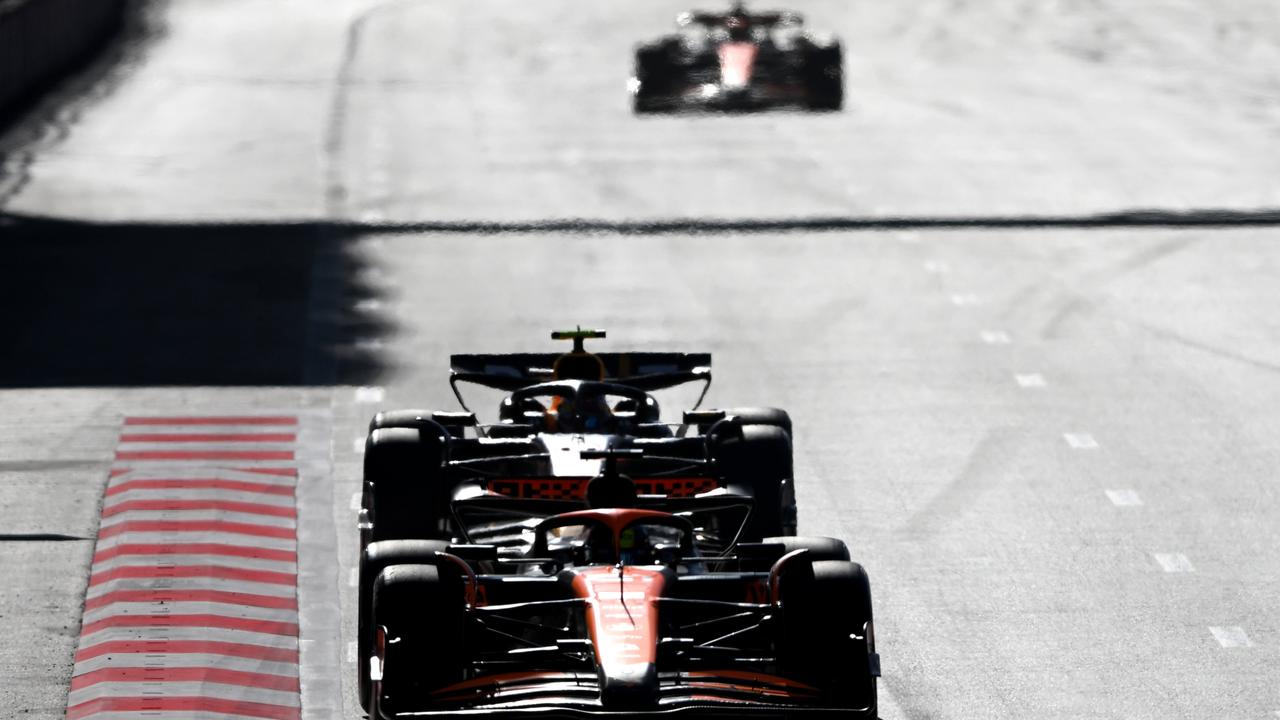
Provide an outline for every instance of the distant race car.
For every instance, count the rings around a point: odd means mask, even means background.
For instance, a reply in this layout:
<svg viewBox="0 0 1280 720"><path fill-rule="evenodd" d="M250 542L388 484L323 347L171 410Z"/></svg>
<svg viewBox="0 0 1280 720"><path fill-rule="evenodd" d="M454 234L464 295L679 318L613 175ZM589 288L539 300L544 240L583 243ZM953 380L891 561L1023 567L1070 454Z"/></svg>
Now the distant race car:
<svg viewBox="0 0 1280 720"><path fill-rule="evenodd" d="M361 633L367 633L368 710L371 720L417 717L652 717L656 716L789 718L811 715L876 718L878 669L869 581L842 541L829 538L768 538L762 543L737 543L710 557L699 550L698 512L671 513L637 508L636 485L610 469L592 482L610 502L601 507L551 516L530 527L530 546L522 555L503 556L495 546L433 541L385 541L371 545L368 551L395 558L378 568Z"/></svg>
<svg viewBox="0 0 1280 720"><path fill-rule="evenodd" d="M399 561L383 542L419 540L485 545L504 558L519 558L529 553L537 525L553 515L610 504L594 482L609 467L625 475L638 490L637 507L676 513L697 513L695 544L700 554L714 557L739 542L794 535L797 529L792 467L791 418L777 408L697 409L711 383L709 353L589 353L583 341L606 336L604 331L580 330L553 333L553 338L573 341L573 350L562 354L452 355L451 385L464 411L403 410L378 413L371 422L365 448L360 526L361 697L368 709L368 623L374 582L382 565ZM480 423L467 405L459 386L465 382L503 393L495 423ZM700 395L678 423L662 423L655 393L687 385Z"/></svg>
<svg viewBox="0 0 1280 720"><path fill-rule="evenodd" d="M753 110L780 107L833 111L843 107L843 51L837 40L821 40L805 30L801 15L791 12L751 13L740 3L725 13L687 12L676 18L678 32L636 49L634 74L629 83L635 113L671 112L685 110Z"/></svg>

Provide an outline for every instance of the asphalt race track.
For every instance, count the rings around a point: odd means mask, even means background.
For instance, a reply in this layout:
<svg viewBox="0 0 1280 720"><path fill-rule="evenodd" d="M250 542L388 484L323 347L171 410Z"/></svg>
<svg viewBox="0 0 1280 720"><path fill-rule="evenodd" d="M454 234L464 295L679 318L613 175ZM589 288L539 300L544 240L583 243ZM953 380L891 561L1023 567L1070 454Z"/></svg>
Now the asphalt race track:
<svg viewBox="0 0 1280 720"><path fill-rule="evenodd" d="M603 349L709 350L716 355L712 405L780 405L794 416L801 531L846 538L874 582L883 720L1277 718L1280 707L1280 181L1280 9L1264 0L800 2L812 25L845 41L847 110L837 114L633 118L624 89L634 43L665 32L682 2L455 2L156 1L138 45L114 65L72 81L0 138L0 318L7 336L0 350L0 718L58 718L66 712L95 548L111 471L137 467L125 418L220 418L249 444L263 439L224 418L285 417L295 479L296 547L297 653L302 718L360 717L353 687L355 512L364 424L381 407L454 407L445 378L448 353L549 349L548 330L578 324L609 329ZM208 437L163 426L180 452L205 452ZM233 717L207 708L167 716Z"/></svg>

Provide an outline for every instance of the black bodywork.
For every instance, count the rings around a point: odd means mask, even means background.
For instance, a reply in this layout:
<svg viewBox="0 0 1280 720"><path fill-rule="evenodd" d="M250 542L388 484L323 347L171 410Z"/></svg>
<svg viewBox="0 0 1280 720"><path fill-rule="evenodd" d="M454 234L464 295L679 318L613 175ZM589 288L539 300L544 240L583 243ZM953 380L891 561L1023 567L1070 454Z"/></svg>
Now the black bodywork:
<svg viewBox="0 0 1280 720"><path fill-rule="evenodd" d="M819 39L805 30L800 14L789 12L749 13L737 8L726 13L689 12L677 17L677 32L636 48L633 75L630 82L634 111L639 114L690 111L747 111L782 108L822 111L840 110L843 105L843 53L839 41ZM746 77L736 77L727 63L733 60L724 50L745 44L753 48ZM734 24L738 18L744 18L743 30Z"/></svg>

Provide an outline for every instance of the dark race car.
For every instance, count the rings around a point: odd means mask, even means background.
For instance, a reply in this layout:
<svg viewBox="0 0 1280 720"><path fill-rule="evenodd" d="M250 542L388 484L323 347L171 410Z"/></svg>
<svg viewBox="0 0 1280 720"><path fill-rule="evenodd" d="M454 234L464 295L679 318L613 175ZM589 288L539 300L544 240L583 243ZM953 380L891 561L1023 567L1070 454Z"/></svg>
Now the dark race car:
<svg viewBox="0 0 1280 720"><path fill-rule="evenodd" d="M710 557L700 551L698 522L689 515L629 507L639 499L625 477L605 473L595 483L618 486L602 492L622 507L601 507L552 516L532 526L529 550L519 556L503 556L495 546L429 541L382 541L368 550L395 559L380 565L361 619L368 676L367 708L373 720L418 717L651 717L670 713L692 717L796 717L813 715L876 718L879 657L876 652L870 589L866 574L841 541L829 538L769 537L761 543L737 543Z"/></svg>
<svg viewBox="0 0 1280 720"><path fill-rule="evenodd" d="M840 110L843 104L843 58L839 42L821 40L805 30L800 14L789 12L751 13L739 3L726 13L687 12L677 17L677 33L636 48L635 69L629 84L636 113L672 112L684 110L753 110L782 107L816 110Z"/></svg>
<svg viewBox="0 0 1280 720"><path fill-rule="evenodd" d="M796 534L796 507L792 474L791 420L785 411L773 408L697 409L711 382L710 355L702 353L589 353L583 341L605 337L602 331L553 332L553 338L573 340L573 350L562 354L453 355L451 383L463 412L404 410L379 413L373 418L366 443L360 527L362 560L359 584L362 609L368 607L379 566L399 561L384 541L435 541L485 545L505 559L528 555L539 523L557 514L611 503L594 481L610 470L625 475L637 490L637 507L685 514L696 526L695 544L702 555L717 556L737 542ZM469 383L503 393L495 422L482 424L467 406L460 387ZM663 422L655 393L686 386L700 395L678 423ZM369 700L366 662L369 634L360 634L362 700Z"/></svg>

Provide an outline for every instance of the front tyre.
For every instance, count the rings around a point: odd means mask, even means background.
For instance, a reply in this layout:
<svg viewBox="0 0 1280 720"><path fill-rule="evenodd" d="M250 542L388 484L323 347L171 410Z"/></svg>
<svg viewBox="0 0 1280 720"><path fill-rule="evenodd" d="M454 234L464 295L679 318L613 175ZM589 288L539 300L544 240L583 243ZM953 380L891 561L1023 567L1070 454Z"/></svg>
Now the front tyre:
<svg viewBox="0 0 1280 720"><path fill-rule="evenodd" d="M877 707L877 676L879 669L875 654L874 628L869 580L862 566L854 562L839 560L821 560L810 563L799 562L781 578L779 592L782 610L775 641L780 665L788 677L794 677L817 687L834 704L844 708L869 710L873 717Z"/></svg>

